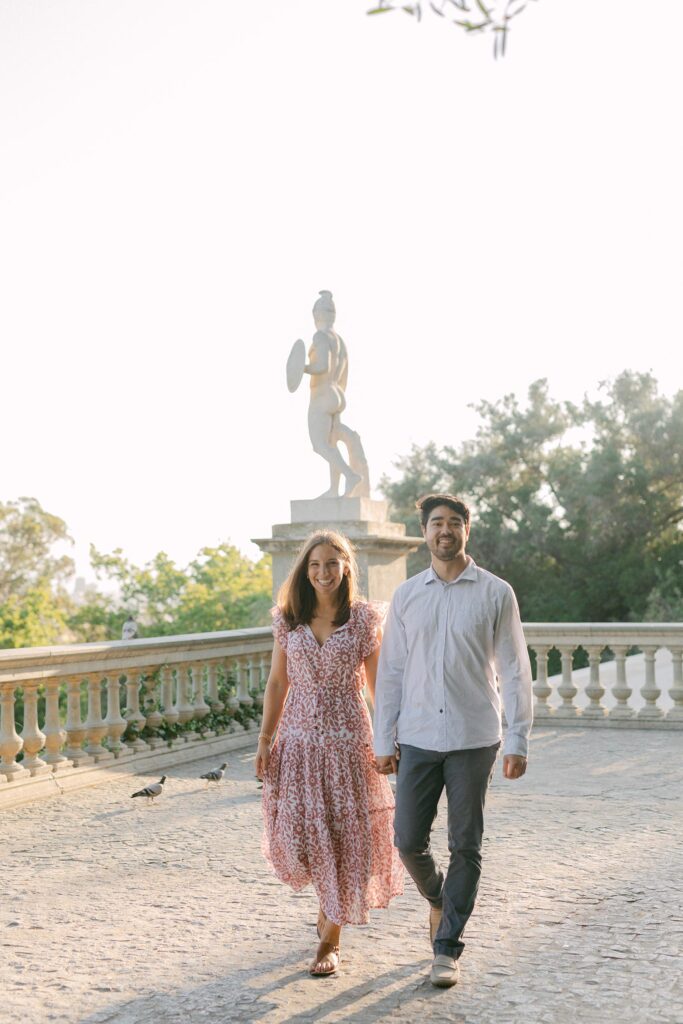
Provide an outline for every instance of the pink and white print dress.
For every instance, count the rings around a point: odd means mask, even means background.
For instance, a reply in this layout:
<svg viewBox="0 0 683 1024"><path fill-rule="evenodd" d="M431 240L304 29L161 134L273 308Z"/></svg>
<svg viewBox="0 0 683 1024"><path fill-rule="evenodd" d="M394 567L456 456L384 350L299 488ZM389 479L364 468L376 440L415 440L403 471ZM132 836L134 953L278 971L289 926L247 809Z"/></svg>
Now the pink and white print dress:
<svg viewBox="0 0 683 1024"><path fill-rule="evenodd" d="M349 619L320 646L309 625L300 625L290 632L278 608L273 611L273 634L286 653L290 687L263 786L263 852L278 877L298 891L312 882L325 915L336 924L367 924L369 908L383 908L403 890L403 869L393 844L393 795L387 778L375 773L370 716L362 694L365 683L364 661L378 645L376 630L382 619L382 610L366 602L353 603Z"/></svg>

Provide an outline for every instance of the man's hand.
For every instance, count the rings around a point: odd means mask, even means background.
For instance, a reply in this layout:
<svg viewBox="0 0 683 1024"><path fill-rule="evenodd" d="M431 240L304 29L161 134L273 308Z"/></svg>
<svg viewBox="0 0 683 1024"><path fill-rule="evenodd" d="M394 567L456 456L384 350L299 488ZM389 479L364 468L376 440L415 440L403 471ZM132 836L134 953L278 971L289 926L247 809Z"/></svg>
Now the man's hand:
<svg viewBox="0 0 683 1024"><path fill-rule="evenodd" d="M377 756L375 759L377 773L388 775L388 774L397 773L397 766L398 758L395 754L388 756Z"/></svg>
<svg viewBox="0 0 683 1024"><path fill-rule="evenodd" d="M524 775L527 767L527 758L517 755L505 755L503 761L503 776L507 779L517 779Z"/></svg>

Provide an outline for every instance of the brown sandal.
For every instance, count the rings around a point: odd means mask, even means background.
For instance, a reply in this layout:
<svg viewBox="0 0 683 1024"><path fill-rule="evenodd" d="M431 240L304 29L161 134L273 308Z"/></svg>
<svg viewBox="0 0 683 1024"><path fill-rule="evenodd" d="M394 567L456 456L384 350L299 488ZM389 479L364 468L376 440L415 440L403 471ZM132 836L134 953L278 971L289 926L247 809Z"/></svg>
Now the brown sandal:
<svg viewBox="0 0 683 1024"><path fill-rule="evenodd" d="M340 952L340 946L321 940L317 950L315 959L309 970L310 975L317 978L324 977L336 976L341 961ZM331 966L326 970L315 970L316 966L326 959L329 961Z"/></svg>

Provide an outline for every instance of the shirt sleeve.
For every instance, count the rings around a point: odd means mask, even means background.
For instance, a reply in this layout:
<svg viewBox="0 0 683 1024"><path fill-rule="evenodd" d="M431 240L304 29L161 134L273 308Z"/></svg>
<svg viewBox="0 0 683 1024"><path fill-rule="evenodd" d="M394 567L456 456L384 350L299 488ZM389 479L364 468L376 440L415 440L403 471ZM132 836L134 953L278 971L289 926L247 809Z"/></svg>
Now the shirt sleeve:
<svg viewBox="0 0 683 1024"><path fill-rule="evenodd" d="M513 591L509 587L505 593L494 634L494 650L495 666L499 681L507 725L503 750L504 754L528 756L528 741L533 719L533 700L531 667L517 602Z"/></svg>
<svg viewBox="0 0 683 1024"><path fill-rule="evenodd" d="M405 631L395 595L391 603L386 621L380 654L375 691L374 736L374 748L377 756L389 756L395 753L394 742L402 698L403 680L407 651Z"/></svg>
<svg viewBox="0 0 683 1024"><path fill-rule="evenodd" d="M275 638L286 653L287 647L290 632L283 615L279 607L276 606L271 609L272 620L272 630Z"/></svg>
<svg viewBox="0 0 683 1024"><path fill-rule="evenodd" d="M377 631L383 624L387 611L387 604L380 602L367 602L362 606L361 625L361 639L360 652L363 660L371 655L378 647L380 642L377 635Z"/></svg>

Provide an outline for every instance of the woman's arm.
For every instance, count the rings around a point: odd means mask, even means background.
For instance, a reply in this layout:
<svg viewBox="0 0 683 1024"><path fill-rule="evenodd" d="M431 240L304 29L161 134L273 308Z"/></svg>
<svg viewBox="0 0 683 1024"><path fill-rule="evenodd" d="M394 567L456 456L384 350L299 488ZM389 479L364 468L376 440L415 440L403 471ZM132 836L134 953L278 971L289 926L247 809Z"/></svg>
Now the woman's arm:
<svg viewBox="0 0 683 1024"><path fill-rule="evenodd" d="M269 762L271 745L283 710L289 687L289 681L287 675L287 660L285 652L277 640L274 640L271 667L264 695L263 714L255 764L255 774L261 780Z"/></svg>
<svg viewBox="0 0 683 1024"><path fill-rule="evenodd" d="M378 644L370 655L364 661L366 680L366 689L371 704L374 708L375 694L375 686L379 656L382 637L382 629L378 626L377 633Z"/></svg>

